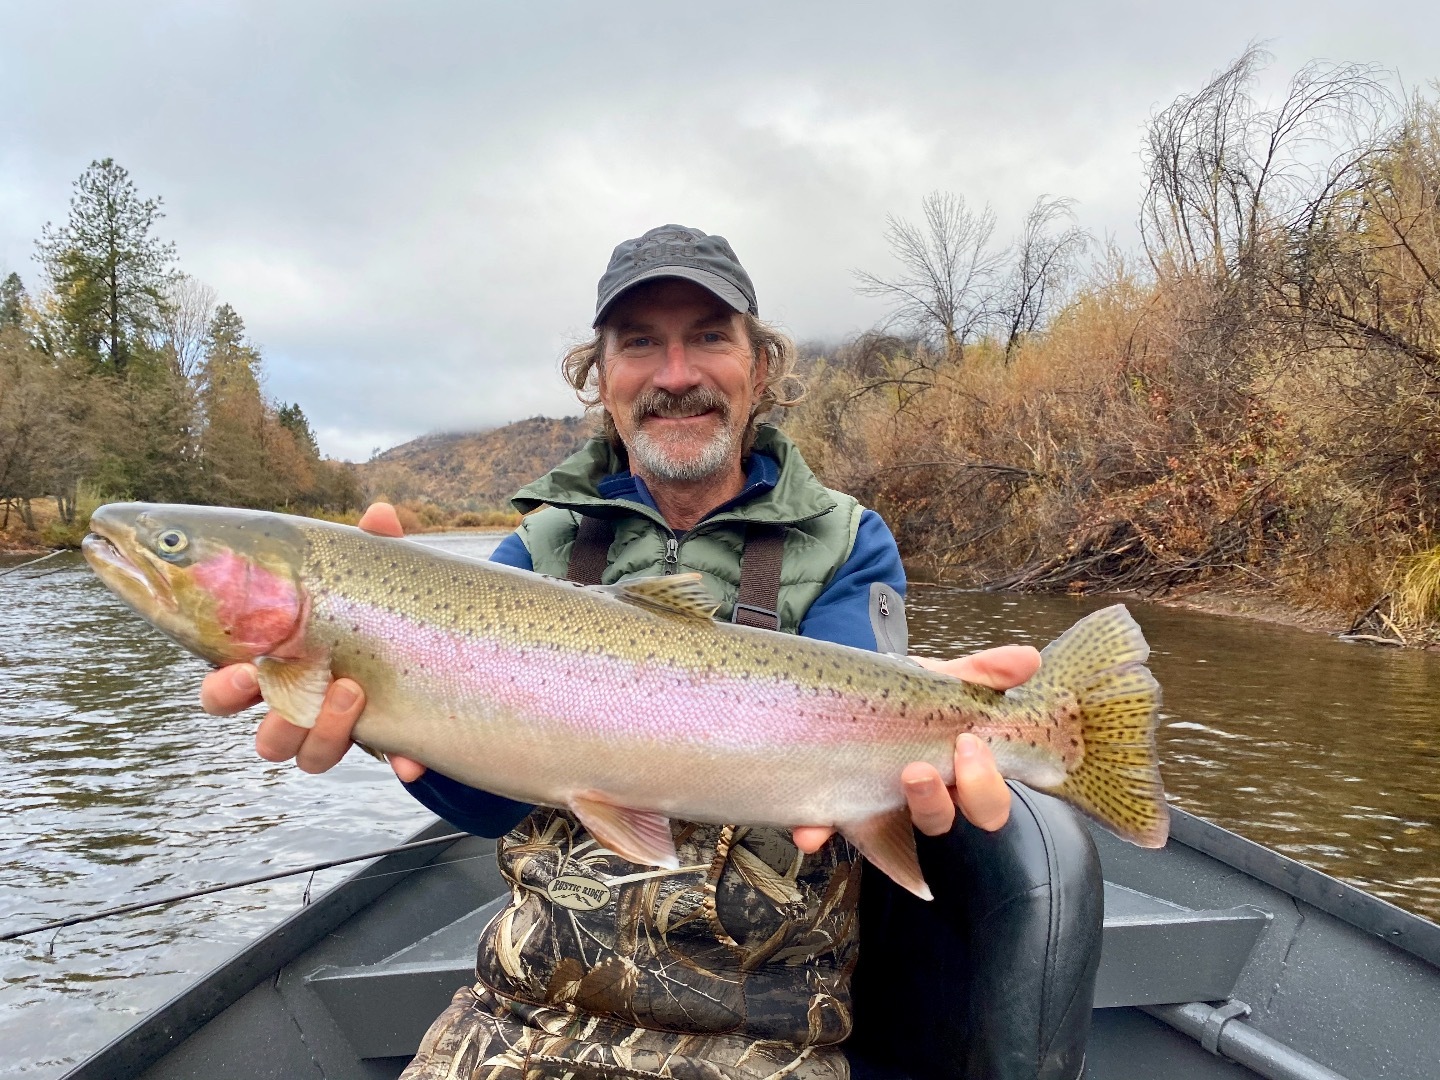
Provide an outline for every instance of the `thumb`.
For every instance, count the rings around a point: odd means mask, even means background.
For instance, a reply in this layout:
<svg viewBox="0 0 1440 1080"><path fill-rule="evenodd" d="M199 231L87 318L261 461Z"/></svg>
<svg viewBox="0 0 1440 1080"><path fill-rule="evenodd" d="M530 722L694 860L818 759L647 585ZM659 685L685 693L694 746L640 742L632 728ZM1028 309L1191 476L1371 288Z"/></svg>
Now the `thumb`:
<svg viewBox="0 0 1440 1080"><path fill-rule="evenodd" d="M398 779L405 783L412 783L417 780L427 771L425 766L411 759L398 755L388 755L388 761Z"/></svg>
<svg viewBox="0 0 1440 1080"><path fill-rule="evenodd" d="M375 502L368 507L357 523L361 530L377 535L392 537L404 537L404 531L394 506L385 502Z"/></svg>

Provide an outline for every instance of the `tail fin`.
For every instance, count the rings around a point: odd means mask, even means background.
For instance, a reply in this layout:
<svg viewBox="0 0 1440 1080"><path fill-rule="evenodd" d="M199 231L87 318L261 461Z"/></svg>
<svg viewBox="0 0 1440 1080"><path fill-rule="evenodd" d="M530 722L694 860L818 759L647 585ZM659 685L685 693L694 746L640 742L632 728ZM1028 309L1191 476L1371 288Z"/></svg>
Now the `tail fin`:
<svg viewBox="0 0 1440 1080"><path fill-rule="evenodd" d="M1043 650L1041 671L1025 688L1043 699L1074 695L1079 707L1084 760L1049 792L1069 802L1120 837L1147 848L1163 847L1168 836L1169 816L1158 765L1156 733L1161 694L1159 685L1145 665L1150 650L1137 623L1122 604L1095 611L1082 619Z"/></svg>

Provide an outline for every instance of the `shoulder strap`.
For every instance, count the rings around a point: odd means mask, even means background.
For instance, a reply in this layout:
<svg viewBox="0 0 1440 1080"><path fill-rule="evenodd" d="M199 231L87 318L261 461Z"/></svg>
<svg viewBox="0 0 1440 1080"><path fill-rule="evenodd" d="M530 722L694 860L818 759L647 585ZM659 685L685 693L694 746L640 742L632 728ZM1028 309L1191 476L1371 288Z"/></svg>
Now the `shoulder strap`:
<svg viewBox="0 0 1440 1080"><path fill-rule="evenodd" d="M570 554L566 576L569 580L582 585L598 585L602 583L604 571L607 565L609 549L614 540L615 530L614 522L610 519L582 515L577 533Z"/></svg>
<svg viewBox="0 0 1440 1080"><path fill-rule="evenodd" d="M778 608L781 569L784 547L784 530L782 526L755 523L747 526L740 571L740 585L730 621L743 625L778 631L781 624ZM615 532L614 522L607 518L582 516L571 551L566 575L569 580L584 585L597 585L602 582Z"/></svg>
<svg viewBox="0 0 1440 1080"><path fill-rule="evenodd" d="M731 618L732 622L742 625L778 631L781 625L778 609L781 569L784 547L784 527L770 524L753 523L747 526L741 566L740 585Z"/></svg>

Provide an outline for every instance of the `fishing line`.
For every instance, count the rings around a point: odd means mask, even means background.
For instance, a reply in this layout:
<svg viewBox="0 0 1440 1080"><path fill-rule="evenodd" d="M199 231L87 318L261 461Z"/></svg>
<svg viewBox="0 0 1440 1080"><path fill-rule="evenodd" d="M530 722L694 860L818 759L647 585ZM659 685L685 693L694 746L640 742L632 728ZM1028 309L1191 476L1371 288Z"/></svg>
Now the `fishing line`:
<svg viewBox="0 0 1440 1080"><path fill-rule="evenodd" d="M472 834L456 832L427 840L416 841L343 858L323 861L292 869L258 876L224 884L197 889L161 898L122 905L1 934L0 943L29 935L63 928L149 908L169 905L189 899L307 873L313 875L316 871L360 861L455 842ZM442 864L432 863L419 867L370 875L361 880L408 873ZM473 858L493 858L493 854L451 860L458 863Z"/></svg>
<svg viewBox="0 0 1440 1080"><path fill-rule="evenodd" d="M3 577L23 569L63 554L66 554L69 549L61 549L37 558L17 565L0 572L0 577Z"/></svg>

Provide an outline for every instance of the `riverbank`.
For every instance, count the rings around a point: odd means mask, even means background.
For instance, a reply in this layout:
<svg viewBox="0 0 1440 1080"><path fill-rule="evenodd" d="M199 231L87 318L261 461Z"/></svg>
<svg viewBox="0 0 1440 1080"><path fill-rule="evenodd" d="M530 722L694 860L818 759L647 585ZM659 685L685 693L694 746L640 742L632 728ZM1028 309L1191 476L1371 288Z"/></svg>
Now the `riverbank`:
<svg viewBox="0 0 1440 1080"><path fill-rule="evenodd" d="M1113 592L1099 590L1095 595L1111 595L1127 602L1136 602L1290 628L1337 638L1351 634L1356 628L1357 614L1316 603L1302 604L1262 589L1238 587L1232 584L1213 584L1190 587L1162 596L1122 590ZM1360 636L1348 639L1357 643L1440 652L1440 630L1434 627L1411 628L1397 636L1396 628L1375 617L1373 610L1360 629ZM951 584L912 579L911 586L953 588ZM996 589L995 595L1046 595L1027 591Z"/></svg>
<svg viewBox="0 0 1440 1080"><path fill-rule="evenodd" d="M1357 613L1337 611L1319 604L1302 605L1264 591L1221 586L1212 586L1166 597L1146 597L1149 602L1201 613L1240 618L1340 637L1362 644L1440 652L1440 632L1433 626L1403 628L1378 613L1380 605L1357 618Z"/></svg>
<svg viewBox="0 0 1440 1080"><path fill-rule="evenodd" d="M41 555L58 550L78 549L88 530L88 519L98 503L80 505L71 524L63 521L54 498L38 498L29 501L29 516L33 526L25 521L18 506L12 504L7 515L0 517L0 555L24 556ZM521 515L512 511L453 511L428 502L410 501L397 505L397 512L407 535L459 532L481 535L508 532L518 526ZM353 525L359 521L360 510L339 513L321 512L306 514L303 509L293 508L285 512Z"/></svg>

